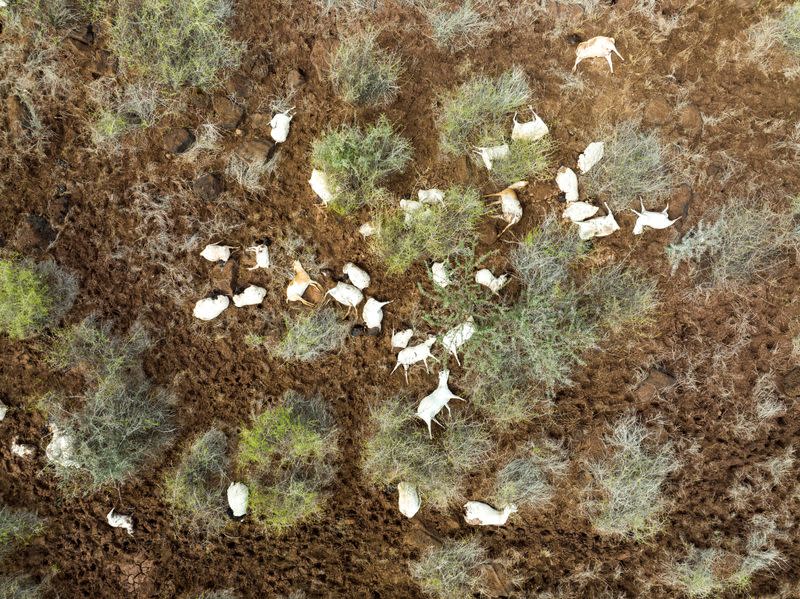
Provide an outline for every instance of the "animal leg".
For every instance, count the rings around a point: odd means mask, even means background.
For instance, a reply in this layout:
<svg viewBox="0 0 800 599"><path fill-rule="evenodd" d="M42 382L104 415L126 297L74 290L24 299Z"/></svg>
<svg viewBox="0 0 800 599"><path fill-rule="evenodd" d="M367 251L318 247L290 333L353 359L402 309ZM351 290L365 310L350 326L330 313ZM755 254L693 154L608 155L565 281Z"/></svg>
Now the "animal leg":
<svg viewBox="0 0 800 599"><path fill-rule="evenodd" d="M467 400L463 398L458 396L452 395L450 399L456 399L467 402L465 401Z"/></svg>
<svg viewBox="0 0 800 599"><path fill-rule="evenodd" d="M310 302L306 300L301 297L298 297L298 299L303 305L308 306L313 306L313 303Z"/></svg>
<svg viewBox="0 0 800 599"><path fill-rule="evenodd" d="M405 381L407 385L408 383L408 367L404 365Z"/></svg>
<svg viewBox="0 0 800 599"><path fill-rule="evenodd" d="M572 71L573 73L576 72L576 71L578 65L582 60L582 58L578 57L575 62Z"/></svg>
<svg viewBox="0 0 800 599"><path fill-rule="evenodd" d="M612 51L622 60L625 61L625 60L617 50L615 47L612 47Z"/></svg>
<svg viewBox="0 0 800 599"><path fill-rule="evenodd" d="M431 419L433 420L432 421L439 425L440 427L445 428L444 425L442 425L435 417Z"/></svg>
<svg viewBox="0 0 800 599"><path fill-rule="evenodd" d="M612 60L611 58L611 54L609 53L606 57L607 60L612 74L614 72Z"/></svg>
<svg viewBox="0 0 800 599"><path fill-rule="evenodd" d="M428 428L429 432L429 438L432 439L431 421L426 421L427 423Z"/></svg>
<svg viewBox="0 0 800 599"><path fill-rule="evenodd" d="M456 351L452 352L456 360L458 365L461 366L461 364L458 355Z"/></svg>
<svg viewBox="0 0 800 599"><path fill-rule="evenodd" d="M504 233L511 227L517 223L515 222L510 222L501 232L498 236L498 237L502 235Z"/></svg>
<svg viewBox="0 0 800 599"><path fill-rule="evenodd" d="M314 287L321 291L325 290L324 289L320 284L315 281L311 280L309 281L309 285Z"/></svg>
<svg viewBox="0 0 800 599"><path fill-rule="evenodd" d="M445 403L444 406L448 411L448 415L451 416L452 416L452 414L448 404Z"/></svg>
<svg viewBox="0 0 800 599"><path fill-rule="evenodd" d="M398 361L395 366L390 373L390 376L395 372L400 365L400 362Z"/></svg>
<svg viewBox="0 0 800 599"><path fill-rule="evenodd" d="M429 373L430 373L429 367L427 363L427 359L426 357L423 361L426 368L426 372Z"/></svg>

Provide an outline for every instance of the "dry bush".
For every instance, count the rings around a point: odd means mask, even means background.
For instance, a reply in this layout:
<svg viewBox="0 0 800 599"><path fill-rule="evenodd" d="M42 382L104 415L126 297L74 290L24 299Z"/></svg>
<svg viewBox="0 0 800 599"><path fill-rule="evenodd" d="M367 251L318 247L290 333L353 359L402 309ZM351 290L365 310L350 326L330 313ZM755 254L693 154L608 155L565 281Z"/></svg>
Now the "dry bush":
<svg viewBox="0 0 800 599"><path fill-rule="evenodd" d="M416 562L411 565L412 576L416 579L424 593L442 599L463 599L483 592L486 588L480 568L488 562L486 553L477 540L473 539L464 540L447 540L439 547L431 549Z"/></svg>
<svg viewBox="0 0 800 599"><path fill-rule="evenodd" d="M555 143L550 135L546 135L538 140L512 140L508 142L509 150L507 156L493 161L493 167L489 174L493 181L506 186L518 181L525 180L536 182L547 179L550 174L550 164L555 147ZM490 145L481 143L482 146Z"/></svg>
<svg viewBox="0 0 800 599"><path fill-rule="evenodd" d="M786 77L792 79L800 75L800 2L795 2L785 8L779 15L769 16L748 28L745 51L747 59L761 68L767 70L774 71L776 65L780 65Z"/></svg>
<svg viewBox="0 0 800 599"><path fill-rule="evenodd" d="M335 311L329 307L325 307L318 310L297 315L293 318L284 317L286 330L283 337L272 350L273 354L285 360L299 360L305 362L313 361L323 354L329 352L334 351L342 347L348 335L350 323L339 321Z"/></svg>
<svg viewBox="0 0 800 599"><path fill-rule="evenodd" d="M487 33L491 30L493 24L478 11L486 7L481 0L464 0L454 11L441 7L427 11L428 19L432 32L431 36L438 48L454 53L469 48L483 45Z"/></svg>
<svg viewBox="0 0 800 599"><path fill-rule="evenodd" d="M337 94L347 103L358 106L376 106L390 103L395 97L399 88L397 81L401 68L401 61L398 55L381 48L376 44L379 31L370 28L344 38L331 58L329 67L331 81Z"/></svg>
<svg viewBox="0 0 800 599"><path fill-rule="evenodd" d="M566 452L558 445L551 443L545 443L537 445L532 445L526 448L522 455L511 460L497 473L496 477L494 497L496 505L503 506L512 504L521 507L537 507L549 501L553 493L553 488L550 479L555 475L563 474L567 469L568 461Z"/></svg>
<svg viewBox="0 0 800 599"><path fill-rule="evenodd" d="M280 157L280 153L275 153L270 159L246 159L233 152L230 156L225 171L225 176L247 191L253 193L264 191L265 188L262 182L264 176L272 173L277 166Z"/></svg>
<svg viewBox="0 0 800 599"><path fill-rule="evenodd" d="M88 86L91 99L97 108L90 130L93 143L107 149L119 150L121 146L120 139L129 132L150 127L156 122L158 109L162 103L159 90L153 85L146 82L133 82L119 89L114 82L107 79L99 79Z"/></svg>
<svg viewBox="0 0 800 599"><path fill-rule="evenodd" d="M50 586L47 580L38 583L30 576L22 574L16 575L0 575L0 599L40 599L46 595L47 591L51 590Z"/></svg>
<svg viewBox="0 0 800 599"><path fill-rule="evenodd" d="M42 531L44 527L42 520L34 513L24 509L15 509L5 505L0 505L0 558L4 556L15 548L25 544Z"/></svg>

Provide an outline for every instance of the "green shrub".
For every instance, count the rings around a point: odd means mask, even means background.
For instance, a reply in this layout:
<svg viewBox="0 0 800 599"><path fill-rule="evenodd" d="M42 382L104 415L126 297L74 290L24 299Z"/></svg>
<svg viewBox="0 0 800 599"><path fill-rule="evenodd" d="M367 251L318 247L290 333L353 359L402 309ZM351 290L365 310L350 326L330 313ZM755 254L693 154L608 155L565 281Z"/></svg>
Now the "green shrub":
<svg viewBox="0 0 800 599"><path fill-rule="evenodd" d="M670 445L648 448L650 435L644 426L632 417L624 417L617 422L611 435L605 438L608 456L590 466L594 481L595 489L599 496L590 500L588 505L594 527L602 533L632 536L636 540L644 539L659 531L661 524L659 517L666 505L661 493L661 487L666 477L679 467Z"/></svg>
<svg viewBox="0 0 800 599"><path fill-rule="evenodd" d="M712 286L748 282L762 274L777 262L784 253L798 247L800 233L790 214L774 211L768 204L750 205L745 201L736 199L726 203L717 212L715 221L710 224L705 218L679 242L668 247L667 254L674 272L683 260L690 262L692 272L701 279L701 284Z"/></svg>
<svg viewBox="0 0 800 599"><path fill-rule="evenodd" d="M227 437L223 432L212 428L197 439L183 454L177 468L166 477L165 485L167 502L171 505L179 522L187 519L193 527L214 531L225 524L225 488L227 463Z"/></svg>
<svg viewBox="0 0 800 599"><path fill-rule="evenodd" d="M425 204L419 209L408 214L399 208L384 214L377 220L377 230L371 241L372 249L384 259L390 274L398 274L404 272L416 261L421 258L444 261L450 257L472 253L477 242L477 228L481 217L485 215L486 209L478 191L472 188L451 187L444 192L444 199L441 203Z"/></svg>
<svg viewBox="0 0 800 599"><path fill-rule="evenodd" d="M123 68L177 89L186 84L210 89L217 83L219 70L236 68L244 46L230 38L226 22L231 13L230 0L124 0L119 2L111 30L111 48L119 58Z"/></svg>
<svg viewBox="0 0 800 599"><path fill-rule="evenodd" d="M518 181L525 180L532 182L541 181L549 177L549 166L554 148L554 142L550 135L546 135L538 140L513 140L508 142L509 152L507 156L493 161L493 167L490 173L491 178L498 183L508 185Z"/></svg>
<svg viewBox="0 0 800 599"><path fill-rule="evenodd" d="M306 398L294 392L287 392L281 405L269 408L257 416L252 426L244 430L240 437L237 462L250 490L249 508L253 518L267 529L281 532L319 512L324 502L323 489L334 476L329 461L335 453L337 433L327 407L319 397Z"/></svg>
<svg viewBox="0 0 800 599"><path fill-rule="evenodd" d="M482 425L468 422L456 413L436 439L431 441L424 423L415 416L414 408L410 402L401 398L396 398L385 402L371 410L371 419L375 432L366 442L364 453L364 470L369 479L379 485L386 486L404 482L415 485L424 503L432 506L436 509L445 509L450 502L459 496L460 484L464 476L480 462L489 449L489 436Z"/></svg>
<svg viewBox="0 0 800 599"><path fill-rule="evenodd" d="M481 141L505 139L510 129L509 115L516 109L527 102L531 95L526 75L520 67L515 67L494 79L483 76L477 76L439 99L443 109L437 120L442 151L451 155L462 155L467 153Z"/></svg>
<svg viewBox="0 0 800 599"><path fill-rule="evenodd" d="M483 7L480 2L476 4L473 0L465 0L456 10L440 10L428 11L428 18L432 31L432 37L437 47L453 53L477 45L482 42L491 25L476 9Z"/></svg>
<svg viewBox="0 0 800 599"><path fill-rule="evenodd" d="M13 549L28 542L35 536L41 532L43 528L43 523L37 515L24 509L14 509L4 505L0 505L0 557L4 556Z"/></svg>
<svg viewBox="0 0 800 599"><path fill-rule="evenodd" d="M423 555L420 560L411 565L412 576L417 579L423 592L441 599L463 599L481 593L486 589L480 568L488 562L485 551L474 538L464 540L447 540L439 547L433 548Z"/></svg>
<svg viewBox="0 0 800 599"><path fill-rule="evenodd" d="M332 57L330 64L330 78L336 92L344 101L357 106L373 106L387 104L393 100L399 88L397 82L400 73L401 63L399 56L379 47L377 43L378 30L368 29L344 38Z"/></svg>
<svg viewBox="0 0 800 599"><path fill-rule="evenodd" d="M377 123L363 130L355 126L344 126L337 130L330 131L312 144L312 167L327 173L334 197L328 207L339 213L348 213L364 205L376 206L385 196L385 191L378 186L392 175L402 172L411 157L411 147L408 141L396 134L386 117L382 116Z"/></svg>
<svg viewBox="0 0 800 599"><path fill-rule="evenodd" d="M271 352L284 360L298 360L306 362L312 361L324 353L336 350L342 347L347 337L350 326L348 322L341 322L333 309L327 307L316 311L300 314L292 318L285 317L286 332L281 340Z"/></svg>
<svg viewBox="0 0 800 599"><path fill-rule="evenodd" d="M582 177L588 192L606 201L613 210L621 210L632 207L632 203L638 198L643 197L646 204L663 196L672 188L672 178L666 166L666 159L664 147L657 134L652 131L642 131L635 121L624 121L602 135L605 141L604 158Z"/></svg>
<svg viewBox="0 0 800 599"><path fill-rule="evenodd" d="M45 596L45 591L49 588L47 582L35 583L32 577L25 575L17 575L15 576L0 576L0 599L40 599Z"/></svg>
<svg viewBox="0 0 800 599"><path fill-rule="evenodd" d="M786 7L779 21L779 27L781 39L786 48L793 54L800 57L800 2L795 2L791 5Z"/></svg>

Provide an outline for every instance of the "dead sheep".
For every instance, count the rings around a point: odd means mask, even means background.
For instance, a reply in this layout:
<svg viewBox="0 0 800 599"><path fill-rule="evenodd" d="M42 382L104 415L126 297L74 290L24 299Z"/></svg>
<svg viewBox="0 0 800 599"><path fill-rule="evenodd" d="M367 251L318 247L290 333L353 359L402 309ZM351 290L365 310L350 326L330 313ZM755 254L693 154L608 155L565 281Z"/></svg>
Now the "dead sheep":
<svg viewBox="0 0 800 599"><path fill-rule="evenodd" d="M523 213L522 207L517 195L516 190L525 188L529 183L526 181L519 181L509 186L500 192L486 195L485 197L497 197L501 198L493 203L501 206L501 215L496 217L506 221L507 225L500 234L501 235L521 220Z"/></svg>
<svg viewBox="0 0 800 599"><path fill-rule="evenodd" d="M506 506L502 511L497 510L489 505L482 502L474 501L469 501L464 505L465 513L465 522L470 525L491 526L500 526L505 525L510 514L518 512L517 506L513 505Z"/></svg>
<svg viewBox="0 0 800 599"><path fill-rule="evenodd" d="M358 231L362 236L362 237L366 238L375 234L375 229L374 225L370 222L366 222L359 227Z"/></svg>
<svg viewBox="0 0 800 599"><path fill-rule="evenodd" d="M275 114L270 121L271 135L272 139L277 143L281 143L285 142L288 136L291 122L293 116L294 107L281 113Z"/></svg>
<svg viewBox="0 0 800 599"><path fill-rule="evenodd" d="M511 140L527 140L534 141L543 137L549 133L549 128L539 116L530 108L535 120L527 122L518 122L516 112L513 118L513 128L511 136Z"/></svg>
<svg viewBox="0 0 800 599"><path fill-rule="evenodd" d="M311 187L313 192L319 197L322 202L323 206L327 206L333 199L334 195L332 191L329 179L326 173L313 168L311 176L308 182Z"/></svg>
<svg viewBox="0 0 800 599"><path fill-rule="evenodd" d="M498 294L500 289L502 289L507 283L510 275L504 274L496 278L489 269L484 268L476 272L475 277L475 282L488 288L494 293Z"/></svg>
<svg viewBox="0 0 800 599"><path fill-rule="evenodd" d="M429 337L426 341L420 344L402 349L397 356L397 362L390 375L394 373L401 364L404 369L406 383L408 383L408 370L410 366L421 361L425 364L426 372L430 372L427 361L428 358L438 361L436 357L432 355L430 350L436 340L436 337Z"/></svg>
<svg viewBox="0 0 800 599"><path fill-rule="evenodd" d="M249 271L255 270L261 268L266 269L270 267L270 258L268 245L264 243L257 243L259 244L246 248L247 253L254 253L256 262L255 266L248 268Z"/></svg>
<svg viewBox="0 0 800 599"><path fill-rule="evenodd" d="M369 297L366 301L362 311L362 317L368 329L380 331L383 318L383 307L392 302L390 301L381 302Z"/></svg>
<svg viewBox="0 0 800 599"><path fill-rule="evenodd" d="M451 282L444 263L442 262L434 262L431 267L431 273L434 284L442 288L446 288Z"/></svg>
<svg viewBox="0 0 800 599"><path fill-rule="evenodd" d="M473 318L471 315L464 323L457 325L445 333L442 339L442 344L455 358L460 366L460 361L458 355L458 349L466 343L475 333L475 327Z"/></svg>
<svg viewBox="0 0 800 599"><path fill-rule="evenodd" d="M604 157L604 142L593 142L588 145L584 151L579 157L577 163L582 174L586 173Z"/></svg>
<svg viewBox="0 0 800 599"><path fill-rule="evenodd" d="M295 260L293 263L293 268L295 275L290 283L287 287L287 302L293 302L298 301L307 306L314 305L301 297L310 285L321 291L323 290L322 286L318 283L312 280L299 261Z"/></svg>
<svg viewBox="0 0 800 599"><path fill-rule="evenodd" d="M261 304L267 292L265 288L254 285L250 285L240 293L233 296L233 303L237 308Z"/></svg>
<svg viewBox="0 0 800 599"><path fill-rule="evenodd" d="M45 457L51 462L65 468L74 467L78 467L81 465L72 457L75 451L74 440L72 436L61 433L55 424L50 424L49 427L52 436L50 441L45 449Z"/></svg>
<svg viewBox="0 0 800 599"><path fill-rule="evenodd" d="M413 329L407 329L397 332L393 332L391 339L392 348L398 348L402 349L406 348L408 344L414 333Z"/></svg>
<svg viewBox="0 0 800 599"><path fill-rule="evenodd" d="M466 400L452 393L448 385L449 371L445 369L439 372L437 388L430 394L422 399L419 404L416 413L417 417L424 421L427 425L429 432L429 437L432 438L431 422L435 422L444 429L444 426L435 418L444 407L448 410L448 414L451 414L448 402L452 399Z"/></svg>
<svg viewBox="0 0 800 599"><path fill-rule="evenodd" d="M638 217L634 226L633 233L635 235L642 234L645 228L649 228L659 230L668 228L681 218L679 215L676 219L670 220L668 213L669 204L660 212L649 211L644 208L643 202L640 197L641 212L631 209Z"/></svg>
<svg viewBox="0 0 800 599"><path fill-rule="evenodd" d="M351 283L362 291L370 285L371 279L367 272L351 262L347 262L343 267L342 271L349 279Z"/></svg>
<svg viewBox="0 0 800 599"><path fill-rule="evenodd" d="M620 229L609 207L605 204L608 215L602 217L598 217L585 221L576 223L579 228L579 239L586 240L596 237L605 237Z"/></svg>
<svg viewBox="0 0 800 599"><path fill-rule="evenodd" d="M0 421L4 420L8 410L8 406L6 406L1 400L0 403Z"/></svg>
<svg viewBox="0 0 800 599"><path fill-rule="evenodd" d="M594 216L599 210L599 208L587 202L579 201L568 203L562 214L562 219L567 219L574 223L580 222Z"/></svg>
<svg viewBox="0 0 800 599"><path fill-rule="evenodd" d="M436 188L430 188L432 189L420 190L418 192L418 201L422 203L432 204L437 203L442 203L444 200L444 192Z"/></svg>
<svg viewBox="0 0 800 599"><path fill-rule="evenodd" d="M339 281L335 287L327 291L326 295L330 295L334 300L348 308L347 313L356 308L363 300L364 296L360 289L350 284Z"/></svg>
<svg viewBox="0 0 800 599"><path fill-rule="evenodd" d="M556 183L560 191L564 193L565 195L566 202L574 202L579 199L578 184L577 176L572 169L561 165L556 176Z"/></svg>
<svg viewBox="0 0 800 599"><path fill-rule="evenodd" d="M230 301L226 295L218 294L197 301L193 310L193 316L199 320L208 321L212 320L221 314L229 305Z"/></svg>
<svg viewBox="0 0 800 599"><path fill-rule="evenodd" d="M108 513L106 518L109 525L114 528L122 528L126 530L129 535L133 535L133 522L131 516L115 514L113 507L109 513Z"/></svg>
<svg viewBox="0 0 800 599"><path fill-rule="evenodd" d="M408 518L412 518L419 511L421 504L420 496L415 486L409 483L403 482L398 483L398 501L400 513Z"/></svg>
<svg viewBox="0 0 800 599"><path fill-rule="evenodd" d="M615 46L615 39L610 37L601 36L597 36L579 44L576 49L576 60L574 65L572 71L575 72L579 63L583 60L589 58L606 58L612 74L614 72L611 54L615 53L620 59L624 61L624 59L617 50Z"/></svg>
<svg viewBox="0 0 800 599"><path fill-rule="evenodd" d="M240 482L232 482L227 489L227 500L233 517L240 518L244 516L247 512L249 494L249 490L247 486Z"/></svg>
<svg viewBox="0 0 800 599"><path fill-rule="evenodd" d="M231 250L235 249L235 246L227 246L216 244L207 244L200 254L201 257L211 262L221 262L225 263L230 258Z"/></svg>
<svg viewBox="0 0 800 599"><path fill-rule="evenodd" d="M487 170L491 171L493 168L493 161L507 157L510 151L508 144L503 144L492 147L476 147L474 152L480 156Z"/></svg>

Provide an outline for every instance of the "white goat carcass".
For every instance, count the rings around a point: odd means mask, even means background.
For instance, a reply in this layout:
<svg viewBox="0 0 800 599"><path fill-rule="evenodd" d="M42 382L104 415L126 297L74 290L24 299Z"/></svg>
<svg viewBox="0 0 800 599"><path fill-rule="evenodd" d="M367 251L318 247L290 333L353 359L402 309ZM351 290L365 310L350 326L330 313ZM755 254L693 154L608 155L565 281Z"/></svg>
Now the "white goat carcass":
<svg viewBox="0 0 800 599"><path fill-rule="evenodd" d="M596 237L602 237L607 236L620 229L609 207L606 203L605 205L609 215L598 217L585 221L576 223L579 228L579 239L586 240Z"/></svg>
<svg viewBox="0 0 800 599"><path fill-rule="evenodd" d="M419 510L421 505L419 494L415 486L406 482L400 482L398 485L398 496L399 512L408 518L412 518Z"/></svg>
<svg viewBox="0 0 800 599"><path fill-rule="evenodd" d="M501 235L511 227L516 224L521 220L523 213L522 207L517 195L516 190L525 188L529 183L526 181L519 181L509 186L500 192L486 195L485 197L498 197L501 198L493 203L501 206L501 215L495 217L507 221L507 225L500 234Z"/></svg>
<svg viewBox="0 0 800 599"><path fill-rule="evenodd" d="M399 203L401 209L404 213L404 223L409 224L414 219L414 215L425 207L421 201L413 200L401 199Z"/></svg>
<svg viewBox="0 0 800 599"><path fill-rule="evenodd" d="M363 294L360 289L350 284L339 281L335 287L327 291L326 295L330 295L334 300L348 308L347 313L348 314L359 305L364 298Z"/></svg>
<svg viewBox="0 0 800 599"><path fill-rule="evenodd" d="M254 285L250 285L240 293L233 296L233 303L237 308L261 304L266 294L266 289L262 287Z"/></svg>
<svg viewBox="0 0 800 599"><path fill-rule="evenodd" d="M444 192L436 188L433 188L425 190L418 190L418 200L423 203L433 204L436 203L442 203L444 199Z"/></svg>
<svg viewBox="0 0 800 599"><path fill-rule="evenodd" d="M610 37L601 36L597 36L579 44L576 49L576 60L574 65L572 71L575 72L579 63L583 60L589 58L606 58L612 73L614 72L611 54L616 53L619 58L624 61L624 59L617 50L615 46L615 39Z"/></svg>
<svg viewBox="0 0 800 599"><path fill-rule="evenodd" d="M562 219L567 219L574 223L583 221L595 215L599 210L599 208L589 203L581 201L576 201L568 204L562 214Z"/></svg>
<svg viewBox="0 0 800 599"><path fill-rule="evenodd" d="M507 283L509 279L508 275L504 274L496 278L489 269L484 268L476 272L475 277L475 282L488 288L494 293L498 294L500 289L502 289Z"/></svg>
<svg viewBox="0 0 800 599"><path fill-rule="evenodd" d="M527 122L518 122L516 118L516 112L513 118L513 128L511 136L511 140L527 140L534 141L543 137L549 133L549 128L539 116L531 109L534 120Z"/></svg>
<svg viewBox="0 0 800 599"><path fill-rule="evenodd" d="M508 505L501 511L497 510L489 505L482 502L474 501L469 501L464 505L465 513L465 520L467 524L485 526L500 526L505 525L510 514L518 512L517 505Z"/></svg>
<svg viewBox="0 0 800 599"><path fill-rule="evenodd" d="M254 253L256 262L255 266L247 268L251 271L262 268L266 269L270 267L270 262L269 249L267 245L263 243L259 243L259 244L246 248L247 253L248 252Z"/></svg>
<svg viewBox="0 0 800 599"><path fill-rule="evenodd" d="M391 339L391 344L393 348L406 348L409 342L413 335L413 329L406 329L398 332L393 332Z"/></svg>
<svg viewBox="0 0 800 599"><path fill-rule="evenodd" d="M228 297L218 293L217 295L198 300L195 305L193 311L193 316L199 320L208 321L212 320L221 314L229 305L230 301Z"/></svg>
<svg viewBox="0 0 800 599"><path fill-rule="evenodd" d="M487 170L492 170L494 161L507 157L510 151L508 144L502 144L502 145L491 147L476 147L474 151L481 157Z"/></svg>
<svg viewBox="0 0 800 599"><path fill-rule="evenodd" d="M460 366L460 361L458 355L458 349L466 343L475 333L475 327L473 318L471 315L466 321L454 327L445 333L442 339L442 344L455 358Z"/></svg>
<svg viewBox="0 0 800 599"><path fill-rule="evenodd" d="M290 283L287 287L287 302L291 302L298 301L307 306L313 305L302 297L308 287L312 286L322 291L322 286L318 283L312 280L299 261L295 260L293 264L295 275Z"/></svg>
<svg viewBox="0 0 800 599"><path fill-rule="evenodd" d="M429 431L429 437L432 438L431 421L435 422L444 429L442 424L435 419L438 414L444 407L448 410L448 414L451 414L448 402L452 399L466 400L452 393L448 385L449 371L445 369L440 371L438 377L438 386L432 393L422 399L419 404L416 413L417 416L426 423Z"/></svg>
<svg viewBox="0 0 800 599"><path fill-rule="evenodd" d="M391 376L401 364L404 368L406 384L408 381L408 370L410 366L418 362L423 361L427 372L430 372L427 362L428 358L438 361L436 357L432 355L430 350L436 340L436 337L430 337L424 342L417 345L405 348L400 351L397 356L397 362L390 374Z"/></svg>
<svg viewBox="0 0 800 599"><path fill-rule="evenodd" d="M359 227L358 232L365 238L371 236L375 234L375 229L374 225L370 222L366 222Z"/></svg>
<svg viewBox="0 0 800 599"><path fill-rule="evenodd" d="M638 235L642 233L646 227L659 230L664 229L669 227L682 217L680 216L670 221L668 212L669 204L660 212L649 211L644 208L643 202L640 197L641 213L631 209L638 217L633 230L633 235Z"/></svg>
<svg viewBox="0 0 800 599"><path fill-rule="evenodd" d="M347 262L342 269L343 274L347 275L352 284L362 290L363 290L369 286L371 282L371 278L367 272L351 262Z"/></svg>
<svg viewBox="0 0 800 599"><path fill-rule="evenodd" d="M362 317L368 329L376 329L380 330L383 317L383 307L392 301L380 302L372 298L368 298L362 310Z"/></svg>
<svg viewBox="0 0 800 599"><path fill-rule="evenodd" d="M245 515L247 511L249 496L249 490L247 486L240 482L232 482L227 489L227 500L232 514L235 518L239 518Z"/></svg>
<svg viewBox="0 0 800 599"><path fill-rule="evenodd" d="M277 143L281 143L285 142L288 136L291 122L293 116L294 107L283 112L277 113L273 116L270 122L271 134L272 139Z"/></svg>
<svg viewBox="0 0 800 599"><path fill-rule="evenodd" d="M129 535L133 535L133 522L131 516L115 514L113 507L107 515L107 523L112 527L125 529Z"/></svg>
<svg viewBox="0 0 800 599"><path fill-rule="evenodd" d="M556 183L560 191L564 193L567 202L574 202L579 199L578 186L578 181L577 176L572 169L561 165L556 176Z"/></svg>
<svg viewBox="0 0 800 599"><path fill-rule="evenodd" d="M0 421L4 420L8 410L8 406L6 406L1 400L0 403Z"/></svg>
<svg viewBox="0 0 800 599"><path fill-rule="evenodd" d="M444 262L434 262L431 267L431 273L434 284L442 288L447 287L451 282Z"/></svg>
<svg viewBox="0 0 800 599"><path fill-rule="evenodd" d="M313 192L319 197L323 205L327 206L329 202L333 200L334 195L327 174L322 171L313 168L311 176L308 182L311 187Z"/></svg>
<svg viewBox="0 0 800 599"><path fill-rule="evenodd" d="M61 433L55 424L49 424L52 437L45 450L46 458L51 462L65 468L72 467L78 467L81 465L73 458L75 450L74 438L69 435Z"/></svg>
<svg viewBox="0 0 800 599"><path fill-rule="evenodd" d="M211 262L226 262L230 257L232 249L235 249L235 246L227 246L216 244L209 244L201 251L200 256Z"/></svg>
<svg viewBox="0 0 800 599"><path fill-rule="evenodd" d="M582 174L586 173L604 157L604 142L593 142L588 145L584 151L579 157L577 163Z"/></svg>

